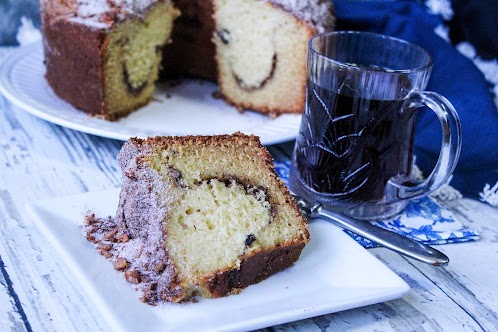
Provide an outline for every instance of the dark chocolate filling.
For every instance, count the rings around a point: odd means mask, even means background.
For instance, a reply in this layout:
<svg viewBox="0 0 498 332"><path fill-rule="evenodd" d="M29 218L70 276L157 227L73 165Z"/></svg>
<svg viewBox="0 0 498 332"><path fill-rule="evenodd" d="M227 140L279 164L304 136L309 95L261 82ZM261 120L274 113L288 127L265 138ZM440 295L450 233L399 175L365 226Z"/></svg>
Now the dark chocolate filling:
<svg viewBox="0 0 498 332"><path fill-rule="evenodd" d="M246 239L245 242L245 246L248 247L252 245L256 240L256 236L255 238L254 234L249 234Z"/></svg>
<svg viewBox="0 0 498 332"><path fill-rule="evenodd" d="M182 172L170 165L168 166L169 174L173 180L175 185L178 187L185 188L187 188L187 186L184 181Z"/></svg>
<svg viewBox="0 0 498 332"><path fill-rule="evenodd" d="M270 81L273 77L276 68L277 62L277 54L274 54L273 57L272 62L272 66L271 70L269 74L259 85L255 86L251 86L247 84L232 70L232 74L236 81L239 86L240 87L245 90L250 91L256 90L261 88Z"/></svg>
<svg viewBox="0 0 498 332"><path fill-rule="evenodd" d="M214 179L219 181L223 183L229 189L232 185L232 181L239 185L243 187L247 194L255 196L258 191L263 191L268 198L268 190L260 186L255 186L248 181L234 176L223 175L225 176L219 177L202 178L202 181L196 181L194 185L198 185L204 182L208 182Z"/></svg>
<svg viewBox="0 0 498 332"><path fill-rule="evenodd" d="M224 29L221 29L216 32L218 36L222 42L222 43L226 45L230 43L231 38L230 33L228 30Z"/></svg>

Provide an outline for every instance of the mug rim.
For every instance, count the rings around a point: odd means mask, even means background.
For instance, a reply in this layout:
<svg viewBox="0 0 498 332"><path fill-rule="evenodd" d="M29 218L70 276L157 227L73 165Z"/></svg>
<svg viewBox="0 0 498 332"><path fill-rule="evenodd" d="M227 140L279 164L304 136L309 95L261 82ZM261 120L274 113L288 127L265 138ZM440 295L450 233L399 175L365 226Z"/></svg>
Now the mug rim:
<svg viewBox="0 0 498 332"><path fill-rule="evenodd" d="M430 53L422 47L416 44L403 39L382 34L363 31L343 30L345 31L334 31L317 34L310 39L308 43L308 51L313 53L314 55L337 65L351 69L384 73L395 74L406 74L429 70L433 65L433 59ZM336 35L368 35L372 37L387 39L393 41L404 44L419 50L427 55L428 59L427 63L417 67L406 69L386 69L371 67L365 68L357 65L336 60L317 51L312 45L313 41L319 38L327 37Z"/></svg>

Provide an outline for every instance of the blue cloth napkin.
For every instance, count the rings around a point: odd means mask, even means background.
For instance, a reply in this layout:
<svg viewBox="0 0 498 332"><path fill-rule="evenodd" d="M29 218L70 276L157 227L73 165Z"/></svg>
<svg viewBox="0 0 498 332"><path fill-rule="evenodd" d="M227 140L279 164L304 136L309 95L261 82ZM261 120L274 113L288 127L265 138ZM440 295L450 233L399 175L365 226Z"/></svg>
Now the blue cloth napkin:
<svg viewBox="0 0 498 332"><path fill-rule="evenodd" d="M452 212L438 204L435 200L429 197L425 197L420 199L410 201L404 212L393 218L384 221L372 222L376 225L414 239L427 244L442 244L472 241L478 239L478 232L466 228L457 220ZM274 162L277 172L286 185L288 185L290 162L289 160L279 160ZM370 241L348 231L344 231L365 248L372 248L378 245Z"/></svg>
<svg viewBox="0 0 498 332"><path fill-rule="evenodd" d="M490 87L483 75L471 61L463 56L450 44L434 33L434 29L443 23L440 17L429 14L424 6L414 1L363 1L333 0L336 10L337 30L351 30L376 32L404 39L420 45L430 53L434 60L433 72L427 90L436 92L448 98L456 109L462 122L463 138L462 152L451 185L466 195L476 197L488 182L491 186L498 181L498 112L492 98ZM437 160L440 149L441 126L433 113L427 110L418 112L415 151L418 165L426 175L430 173Z"/></svg>

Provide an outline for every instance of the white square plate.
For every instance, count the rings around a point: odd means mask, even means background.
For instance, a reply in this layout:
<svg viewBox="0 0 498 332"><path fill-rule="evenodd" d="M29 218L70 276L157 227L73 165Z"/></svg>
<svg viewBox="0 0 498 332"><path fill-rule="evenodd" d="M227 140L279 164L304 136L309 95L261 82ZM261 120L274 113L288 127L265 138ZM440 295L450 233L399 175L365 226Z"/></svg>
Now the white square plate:
<svg viewBox="0 0 498 332"><path fill-rule="evenodd" d="M119 190L97 192L36 202L28 206L30 214L42 233L57 251L74 274L75 279L94 303L97 309L115 331L204 330L214 331L251 330L390 300L403 296L409 291L409 286L399 277L338 228L322 220L313 221L310 225L311 240L294 266L244 290L239 294L217 299L202 299L197 303L167 304L154 307L139 302L140 294L132 289L120 273L114 270L112 264L97 253L92 244L85 239L81 227L85 215L90 210L100 217L114 215L118 202Z"/></svg>

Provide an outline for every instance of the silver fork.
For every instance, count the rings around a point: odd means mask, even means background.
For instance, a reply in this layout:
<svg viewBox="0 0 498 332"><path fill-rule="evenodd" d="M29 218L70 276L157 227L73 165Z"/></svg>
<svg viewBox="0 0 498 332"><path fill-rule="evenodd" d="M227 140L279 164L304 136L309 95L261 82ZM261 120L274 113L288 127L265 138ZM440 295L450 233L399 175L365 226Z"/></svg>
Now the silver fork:
<svg viewBox="0 0 498 332"><path fill-rule="evenodd" d="M367 221L364 221L341 215L325 208L318 202L310 202L298 196L294 196L303 214L307 218L322 218L342 228L350 231L398 253L416 260L436 266L446 266L449 262L449 258L443 253L431 247L401 235L373 225Z"/></svg>

